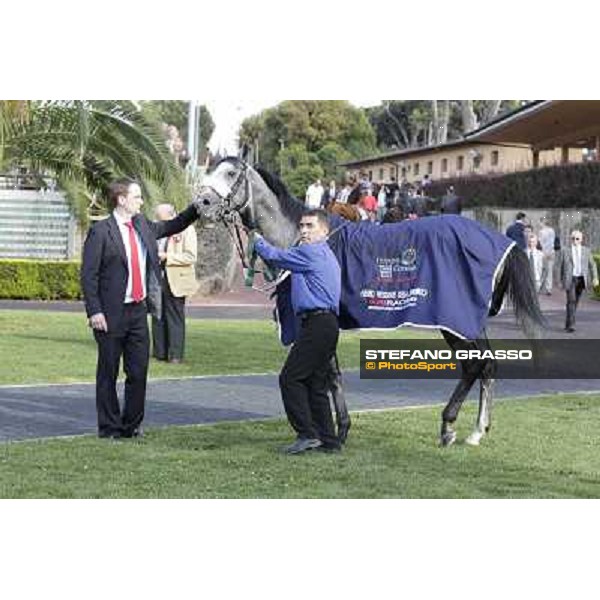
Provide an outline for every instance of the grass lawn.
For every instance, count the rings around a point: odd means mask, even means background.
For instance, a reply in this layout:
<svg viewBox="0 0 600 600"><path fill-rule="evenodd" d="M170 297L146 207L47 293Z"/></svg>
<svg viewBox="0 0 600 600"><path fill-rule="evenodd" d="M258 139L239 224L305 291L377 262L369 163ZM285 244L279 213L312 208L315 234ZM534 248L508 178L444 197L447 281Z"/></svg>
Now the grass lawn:
<svg viewBox="0 0 600 600"><path fill-rule="evenodd" d="M94 381L96 365L96 344L83 314L37 311L2 310L0 314L0 384L50 383ZM189 320L186 325L186 349L185 364L171 365L152 360L149 374L150 378L179 377L196 375L275 372L281 368L287 352L279 343L275 326L268 320ZM359 338L393 337L432 337L432 334L405 329L388 333L372 332L344 333L339 344L339 354L343 368L359 368Z"/></svg>
<svg viewBox="0 0 600 600"><path fill-rule="evenodd" d="M459 444L446 450L436 446L440 407L354 414L354 426L346 449L339 455L312 454L290 457L279 454L278 449L292 438L287 424L279 420L150 430L142 441L109 441L86 437L0 444L0 498L36 497L41 498L309 498L600 498L600 448L596 426L600 419L600 395L565 395L532 400L499 401L494 414L496 428L478 449ZM467 436L475 415L472 405L463 412L459 424L459 440Z"/></svg>

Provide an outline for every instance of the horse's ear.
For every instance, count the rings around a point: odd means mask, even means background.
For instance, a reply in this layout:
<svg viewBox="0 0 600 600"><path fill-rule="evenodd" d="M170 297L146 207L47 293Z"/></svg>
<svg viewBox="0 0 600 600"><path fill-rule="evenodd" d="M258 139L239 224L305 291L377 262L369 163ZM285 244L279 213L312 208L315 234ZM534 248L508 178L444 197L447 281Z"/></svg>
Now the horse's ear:
<svg viewBox="0 0 600 600"><path fill-rule="evenodd" d="M248 144L247 143L243 143L240 148L238 158L246 163L250 153L250 148Z"/></svg>

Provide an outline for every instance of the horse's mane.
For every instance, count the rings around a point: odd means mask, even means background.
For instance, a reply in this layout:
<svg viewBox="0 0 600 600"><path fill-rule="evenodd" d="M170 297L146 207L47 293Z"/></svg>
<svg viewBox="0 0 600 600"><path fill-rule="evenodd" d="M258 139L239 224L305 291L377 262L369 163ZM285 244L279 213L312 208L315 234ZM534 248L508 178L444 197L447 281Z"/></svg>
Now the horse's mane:
<svg viewBox="0 0 600 600"><path fill-rule="evenodd" d="M278 177L260 166L255 166L254 169L261 177L267 186L278 198L282 212L285 216L294 222L299 222L301 216L306 210L304 204L290 194L285 185Z"/></svg>

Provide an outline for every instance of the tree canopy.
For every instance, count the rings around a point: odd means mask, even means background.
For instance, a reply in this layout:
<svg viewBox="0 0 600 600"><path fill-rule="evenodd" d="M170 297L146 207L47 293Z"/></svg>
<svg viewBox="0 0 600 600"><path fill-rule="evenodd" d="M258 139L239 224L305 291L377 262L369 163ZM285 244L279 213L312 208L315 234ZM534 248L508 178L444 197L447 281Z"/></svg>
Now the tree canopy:
<svg viewBox="0 0 600 600"><path fill-rule="evenodd" d="M166 199L181 206L189 194L181 170L174 162L167 148L159 125L148 117L131 101L23 101L19 103L8 101L0 101L0 170L5 171L21 167L36 176L50 175L56 179L60 188L65 191L80 220L86 220L88 206L93 197L101 203L108 183L118 177L129 176L139 181L150 207L155 200Z"/></svg>
<svg viewBox="0 0 600 600"><path fill-rule="evenodd" d="M375 133L364 111L353 106L348 101L307 100L303 101L285 101L245 120L240 127L239 142L248 144L254 152L254 159L266 168L279 174L294 195L303 196L307 187L315 178L340 179L344 173L337 165L342 162L374 153L377 149Z"/></svg>
<svg viewBox="0 0 600 600"><path fill-rule="evenodd" d="M377 144L380 150L386 150L433 145L456 139L468 132L519 106L523 101L513 100L383 100L381 104L366 109L367 116L377 135Z"/></svg>

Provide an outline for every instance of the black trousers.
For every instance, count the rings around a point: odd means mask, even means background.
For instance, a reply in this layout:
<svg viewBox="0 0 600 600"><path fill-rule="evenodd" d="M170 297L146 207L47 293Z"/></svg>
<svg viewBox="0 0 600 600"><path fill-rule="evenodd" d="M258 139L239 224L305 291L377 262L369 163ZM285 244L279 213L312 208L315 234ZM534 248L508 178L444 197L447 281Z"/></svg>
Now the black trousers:
<svg viewBox="0 0 600 600"><path fill-rule="evenodd" d="M337 317L331 313L318 313L307 317L303 320L298 338L291 350L280 374L279 381L284 406L290 424L300 438L319 438L326 447L339 448L340 444L335 431L328 394L328 377L331 359L336 350L339 334Z"/></svg>
<svg viewBox="0 0 600 600"><path fill-rule="evenodd" d="M566 290L567 305L566 324L566 328L574 327L576 322L576 311L580 297L585 287L585 281L583 276L573 277L573 281L571 287Z"/></svg>
<svg viewBox="0 0 600 600"><path fill-rule="evenodd" d="M152 318L153 356L159 360L183 359L185 340L185 297L175 297L172 293L166 276L164 276L162 283L162 319Z"/></svg>
<svg viewBox="0 0 600 600"><path fill-rule="evenodd" d="M96 404L98 420L98 432L101 437L115 435L130 436L141 424L144 416L146 388L149 354L149 336L147 320L147 308L145 302L134 304L125 304L121 328L115 332L93 332L98 346L98 357L96 379ZM121 358L123 358L123 366L126 377L124 389L123 411L120 410L116 387Z"/></svg>

